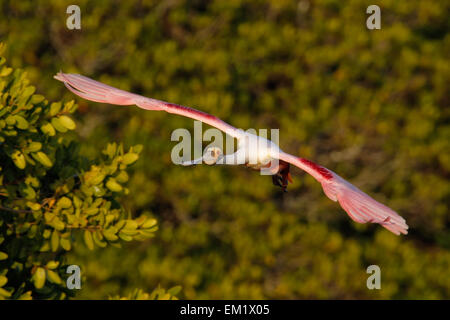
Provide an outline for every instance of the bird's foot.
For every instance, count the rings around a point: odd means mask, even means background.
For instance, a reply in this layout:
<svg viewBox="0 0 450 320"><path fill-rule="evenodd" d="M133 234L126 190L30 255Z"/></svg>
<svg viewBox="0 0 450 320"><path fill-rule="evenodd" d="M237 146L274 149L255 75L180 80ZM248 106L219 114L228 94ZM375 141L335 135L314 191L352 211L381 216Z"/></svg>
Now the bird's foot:
<svg viewBox="0 0 450 320"><path fill-rule="evenodd" d="M279 161L279 165L278 172L272 176L273 185L281 187L284 192L287 192L287 187L289 182L293 183L292 178L290 172L290 164L284 161L280 160Z"/></svg>

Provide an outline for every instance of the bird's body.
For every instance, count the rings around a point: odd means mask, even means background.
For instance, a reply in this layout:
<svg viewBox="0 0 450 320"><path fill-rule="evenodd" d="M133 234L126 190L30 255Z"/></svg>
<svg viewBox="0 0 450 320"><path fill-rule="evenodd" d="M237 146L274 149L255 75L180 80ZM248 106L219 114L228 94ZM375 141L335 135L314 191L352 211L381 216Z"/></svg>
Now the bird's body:
<svg viewBox="0 0 450 320"><path fill-rule="evenodd" d="M237 133L237 151L233 154L229 155L229 160L223 160L224 164L245 164L257 168L261 168L267 165L271 161L278 158L279 152L282 150L274 143L272 141L260 136L241 130ZM221 164L220 158L218 164ZM237 161L234 163L230 161Z"/></svg>
<svg viewBox="0 0 450 320"><path fill-rule="evenodd" d="M378 202L332 171L310 161L284 152L272 141L265 138L234 127L216 117L198 110L179 105L145 97L115 88L80 75L72 74L65 74L60 72L54 77L58 80L62 81L69 90L83 98L93 101L121 105L134 105L147 110L164 111L201 121L219 129L229 135L237 139L237 151L231 154L223 155L219 148L209 148L201 158L181 163L183 165L194 165L202 162L211 165L243 165L255 169L267 169L273 176L273 182L285 190L288 182L292 182L289 169L291 164L307 172L320 182L327 197L334 201L338 201L341 206L353 220L359 223L378 223L395 234L407 234L408 227L404 219L388 207Z"/></svg>

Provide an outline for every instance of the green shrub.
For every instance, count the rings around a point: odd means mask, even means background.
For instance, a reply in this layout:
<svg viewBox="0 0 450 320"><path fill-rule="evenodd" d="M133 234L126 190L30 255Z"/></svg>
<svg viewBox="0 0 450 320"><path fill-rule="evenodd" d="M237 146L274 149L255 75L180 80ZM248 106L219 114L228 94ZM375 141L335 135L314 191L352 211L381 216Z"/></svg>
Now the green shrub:
<svg viewBox="0 0 450 320"><path fill-rule="evenodd" d="M66 253L83 238L85 246L91 250L99 250L110 245L119 246L124 241L151 239L157 229L157 221L153 218L142 215L134 220L119 202L120 196L129 192L126 186L128 175L126 171L137 159L142 147L137 145L125 152L122 146L111 142L95 160L89 160L79 155L79 141L73 131L76 126L70 115L77 109L74 101L49 103L42 95L35 94L35 87L30 85L23 71L5 67L5 59L1 56L0 61L0 298L26 299L31 298L62 298L73 294L66 287L64 279L66 275Z"/></svg>

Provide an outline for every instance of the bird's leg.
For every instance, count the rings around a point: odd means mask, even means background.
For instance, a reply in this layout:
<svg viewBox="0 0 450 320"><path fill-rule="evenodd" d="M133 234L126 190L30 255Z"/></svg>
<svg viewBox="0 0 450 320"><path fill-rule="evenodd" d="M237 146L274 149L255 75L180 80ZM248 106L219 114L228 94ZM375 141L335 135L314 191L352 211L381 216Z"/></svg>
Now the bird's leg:
<svg viewBox="0 0 450 320"><path fill-rule="evenodd" d="M272 180L274 185L282 188L284 192L287 192L287 187L289 182L293 182L291 177L290 170L290 164L284 161L280 160L278 166L274 169L276 169L276 173L272 175Z"/></svg>

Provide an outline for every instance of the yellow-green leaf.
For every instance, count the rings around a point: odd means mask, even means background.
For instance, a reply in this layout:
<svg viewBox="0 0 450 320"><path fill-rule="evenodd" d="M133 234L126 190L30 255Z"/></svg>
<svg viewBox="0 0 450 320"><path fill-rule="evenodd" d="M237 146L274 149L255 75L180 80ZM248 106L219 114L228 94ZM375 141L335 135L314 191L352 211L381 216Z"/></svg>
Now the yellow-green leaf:
<svg viewBox="0 0 450 320"><path fill-rule="evenodd" d="M26 165L26 161L24 156L22 152L18 150L16 150L12 153L11 158L16 166L20 169L24 169Z"/></svg>
<svg viewBox="0 0 450 320"><path fill-rule="evenodd" d="M61 279L57 273L51 270L47 270L47 276L49 280L50 281L57 284L61 284L62 282L62 280Z"/></svg>
<svg viewBox="0 0 450 320"><path fill-rule="evenodd" d="M120 238L125 241L130 241L132 240L132 236L124 234L123 232L120 232L119 235Z"/></svg>
<svg viewBox="0 0 450 320"><path fill-rule="evenodd" d="M173 296L177 295L181 290L183 288L180 286L175 286L171 288L168 291L168 293L172 295Z"/></svg>
<svg viewBox="0 0 450 320"><path fill-rule="evenodd" d="M96 231L93 235L93 239L95 244L100 247L103 248L107 246L106 242L101 239L102 235L101 235L100 231Z"/></svg>
<svg viewBox="0 0 450 320"><path fill-rule="evenodd" d="M26 87L24 91L23 90L22 95L28 97L32 95L33 94L34 94L36 88L33 86L29 86L27 87Z"/></svg>
<svg viewBox="0 0 450 320"><path fill-rule="evenodd" d="M57 261L49 261L46 265L47 268L50 269L54 269L58 267L59 266L59 262Z"/></svg>
<svg viewBox="0 0 450 320"><path fill-rule="evenodd" d="M128 181L129 177L126 171L122 171L114 178L120 183L126 183Z"/></svg>
<svg viewBox="0 0 450 320"><path fill-rule="evenodd" d="M111 230L108 229L103 231L103 234L106 239L110 241L114 241L118 239L117 235Z"/></svg>
<svg viewBox="0 0 450 320"><path fill-rule="evenodd" d="M11 296L11 293L2 288L0 288L0 296L6 297L7 298Z"/></svg>
<svg viewBox="0 0 450 320"><path fill-rule="evenodd" d="M26 149L26 151L31 152L35 152L39 151L42 147L42 144L39 142L31 142Z"/></svg>
<svg viewBox="0 0 450 320"><path fill-rule="evenodd" d="M54 136L56 133L55 129L51 123L47 122L45 122L41 127L41 131L45 134L49 136Z"/></svg>
<svg viewBox="0 0 450 320"><path fill-rule="evenodd" d="M51 167L52 165L52 163L48 156L44 153L40 151L36 153L33 154L35 155L34 158L43 165L47 167Z"/></svg>
<svg viewBox="0 0 450 320"><path fill-rule="evenodd" d="M67 251L70 251L71 249L71 243L69 239L61 238L60 240L60 244L63 249Z"/></svg>
<svg viewBox="0 0 450 320"><path fill-rule="evenodd" d="M114 192L118 192L122 191L122 187L119 183L118 184L114 178L109 178L106 184L106 187L110 190Z"/></svg>
<svg viewBox="0 0 450 320"><path fill-rule="evenodd" d="M44 96L37 94L36 94L32 96L31 101L32 104L37 104L43 101L45 98Z"/></svg>
<svg viewBox="0 0 450 320"><path fill-rule="evenodd" d="M157 220L153 218L150 218L148 219L142 224L142 228L147 229L152 227L156 225L157 224Z"/></svg>
<svg viewBox="0 0 450 320"><path fill-rule="evenodd" d="M58 200L57 205L58 206L65 209L70 208L72 206L72 202L69 198L65 197L63 197Z"/></svg>
<svg viewBox="0 0 450 320"><path fill-rule="evenodd" d="M54 116L58 114L60 111L62 107L62 106L61 102L55 102L50 105L50 116Z"/></svg>
<svg viewBox="0 0 450 320"><path fill-rule="evenodd" d="M31 290L29 291L28 291L24 293L20 296L19 296L18 300L32 300Z"/></svg>
<svg viewBox="0 0 450 320"><path fill-rule="evenodd" d="M36 211L40 209L41 209L41 205L38 203L36 203L29 201L28 200L26 204L31 210Z"/></svg>
<svg viewBox="0 0 450 320"><path fill-rule="evenodd" d="M9 75L12 71L14 69L7 67L4 66L0 72L0 77L4 77Z"/></svg>
<svg viewBox="0 0 450 320"><path fill-rule="evenodd" d="M57 217L55 217L49 224L54 228L59 231L65 230L64 229L66 224Z"/></svg>
<svg viewBox="0 0 450 320"><path fill-rule="evenodd" d="M6 277L2 275L0 277L0 287L2 287L6 284L8 280L7 277Z"/></svg>
<svg viewBox="0 0 450 320"><path fill-rule="evenodd" d="M74 130L76 127L76 125L74 121L69 117L65 115L63 115L59 117L59 119L60 123L65 127L70 130Z"/></svg>
<svg viewBox="0 0 450 320"><path fill-rule="evenodd" d="M129 165L135 162L139 158L138 154L134 153L128 153L123 156L123 160L122 162L127 165Z"/></svg>
<svg viewBox="0 0 450 320"><path fill-rule="evenodd" d="M64 126L60 120L60 119L55 117L51 119L51 123L56 130L63 133L66 132L67 132L68 129Z"/></svg>
<svg viewBox="0 0 450 320"><path fill-rule="evenodd" d="M40 289L44 286L46 278L46 273L44 268L38 267L33 277L34 282L34 286L38 289Z"/></svg>
<svg viewBox="0 0 450 320"><path fill-rule="evenodd" d="M16 120L14 116L10 115L7 117L6 117L5 121L7 125L11 126L15 124L16 122Z"/></svg>
<svg viewBox="0 0 450 320"><path fill-rule="evenodd" d="M51 238L51 249L54 253L55 252L58 250L60 237L59 236L58 232L56 231L57 230L53 231Z"/></svg>
<svg viewBox="0 0 450 320"><path fill-rule="evenodd" d="M84 240L87 247L91 250L95 249L94 248L94 244L93 241L92 234L89 230L85 230L84 233Z"/></svg>
<svg viewBox="0 0 450 320"><path fill-rule="evenodd" d="M126 221L126 225L125 223L124 229L130 229L134 230L137 229L138 225L138 223L134 220L129 219L127 220Z"/></svg>
<svg viewBox="0 0 450 320"><path fill-rule="evenodd" d="M16 127L23 130L27 129L29 126L29 124L27 120L26 119L19 115L15 115L14 117L16 121Z"/></svg>

